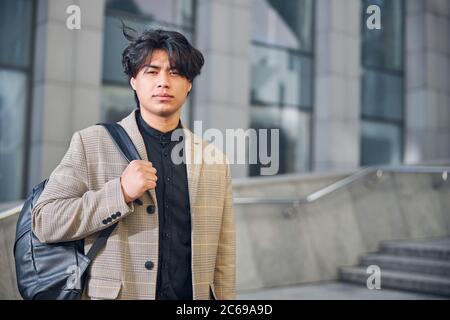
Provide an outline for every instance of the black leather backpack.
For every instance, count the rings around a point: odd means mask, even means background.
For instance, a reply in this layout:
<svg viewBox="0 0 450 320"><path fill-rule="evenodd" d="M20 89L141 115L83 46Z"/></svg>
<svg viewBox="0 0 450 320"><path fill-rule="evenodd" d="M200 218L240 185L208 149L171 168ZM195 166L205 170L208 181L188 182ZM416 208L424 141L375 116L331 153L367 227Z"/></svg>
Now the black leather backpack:
<svg viewBox="0 0 450 320"><path fill-rule="evenodd" d="M27 197L18 219L15 238L14 251L18 289L23 299L27 300L36 299L50 299L73 300L80 299L84 289L90 263L104 245L116 226L115 224L101 231L88 253L84 255L84 240L71 241L49 244L41 243L33 233L31 223L33 207L44 189L48 178L34 187ZM129 161L141 159L138 152L125 130L118 124L102 124L107 130L123 155Z"/></svg>

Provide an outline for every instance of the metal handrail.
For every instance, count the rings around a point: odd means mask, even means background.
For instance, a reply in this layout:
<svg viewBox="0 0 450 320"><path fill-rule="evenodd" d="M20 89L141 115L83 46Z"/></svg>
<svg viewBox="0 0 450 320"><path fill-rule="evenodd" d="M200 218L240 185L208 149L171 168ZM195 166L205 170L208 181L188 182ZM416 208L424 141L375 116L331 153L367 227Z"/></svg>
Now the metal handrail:
<svg viewBox="0 0 450 320"><path fill-rule="evenodd" d="M408 166L396 167L390 167L371 167L363 169L351 175L318 190L306 196L300 197L296 196L284 197L238 197L234 199L234 204L242 205L255 204L292 204L295 206L306 203L311 203L325 196L343 188L360 179L369 175L375 172L377 177L381 177L384 172L407 173L437 173L442 174L442 180L447 181L450 170L450 167L427 167L423 166L419 167ZM0 213L0 220L18 213L22 210L23 203L15 207Z"/></svg>
<svg viewBox="0 0 450 320"><path fill-rule="evenodd" d="M253 204L292 204L295 206L302 204L313 202L325 196L343 188L360 179L369 175L369 174L376 173L377 177L381 177L384 172L407 173L437 173L442 174L443 181L447 181L448 173L450 171L450 167L427 167L423 166L411 167L405 166L399 167L392 166L388 167L371 167L363 169L351 175L318 190L306 196L272 197L239 197L234 200L234 204L244 205Z"/></svg>
<svg viewBox="0 0 450 320"><path fill-rule="evenodd" d="M22 211L23 203L19 205L13 208L12 208L0 213L0 220L4 219L13 215L20 213L21 209Z"/></svg>

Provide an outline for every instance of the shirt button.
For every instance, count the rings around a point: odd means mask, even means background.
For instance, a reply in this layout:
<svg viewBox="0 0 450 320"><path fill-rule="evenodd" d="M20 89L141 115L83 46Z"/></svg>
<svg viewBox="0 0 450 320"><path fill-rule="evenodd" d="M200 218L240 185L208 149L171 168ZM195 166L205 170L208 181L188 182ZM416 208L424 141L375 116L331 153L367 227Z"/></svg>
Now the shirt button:
<svg viewBox="0 0 450 320"><path fill-rule="evenodd" d="M170 177L169 178L168 176L167 181L170 181Z"/></svg>
<svg viewBox="0 0 450 320"><path fill-rule="evenodd" d="M154 266L154 263L153 262L149 260L150 261L146 261L145 264L145 268L148 270L152 270Z"/></svg>
<svg viewBox="0 0 450 320"><path fill-rule="evenodd" d="M164 233L164 237L166 238L170 238L170 233Z"/></svg>
<svg viewBox="0 0 450 320"><path fill-rule="evenodd" d="M155 206L153 205L149 205L147 208L147 213L149 214L153 214L155 211Z"/></svg>

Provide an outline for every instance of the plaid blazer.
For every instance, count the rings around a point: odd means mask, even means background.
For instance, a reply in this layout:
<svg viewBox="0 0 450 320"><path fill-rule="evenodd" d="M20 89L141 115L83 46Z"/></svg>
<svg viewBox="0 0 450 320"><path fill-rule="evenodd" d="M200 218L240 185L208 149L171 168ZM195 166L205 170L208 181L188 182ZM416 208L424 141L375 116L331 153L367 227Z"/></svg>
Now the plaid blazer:
<svg viewBox="0 0 450 320"><path fill-rule="evenodd" d="M32 212L32 228L39 241L47 243L85 239L85 253L89 250L100 231L116 221L117 226L102 249L92 263L83 298L88 299L155 299L159 241L158 206L154 189L148 191L141 198L143 205L132 203L128 205L124 200L120 182L120 176L128 164L105 129L98 124L76 132L72 137L69 148L60 163L52 173L45 188ZM191 211L192 241L192 278L194 299L235 299L235 232L230 171L226 156L212 145L201 139L183 126L185 137L186 164ZM135 110L130 115L119 122L133 141L142 159L148 160L144 142L136 123ZM216 163L206 162L203 158L206 148L213 148L223 161ZM146 209L150 204L156 207L156 214L148 214ZM153 269L147 270L145 265L150 259L154 264Z"/></svg>

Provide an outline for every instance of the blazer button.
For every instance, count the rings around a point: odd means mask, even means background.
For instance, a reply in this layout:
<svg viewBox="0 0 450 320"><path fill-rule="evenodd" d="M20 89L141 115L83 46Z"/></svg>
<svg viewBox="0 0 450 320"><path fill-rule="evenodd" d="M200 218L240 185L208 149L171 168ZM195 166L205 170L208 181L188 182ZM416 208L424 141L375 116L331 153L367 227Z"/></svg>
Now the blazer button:
<svg viewBox="0 0 450 320"><path fill-rule="evenodd" d="M109 217L106 219L108 223L112 222L112 218L110 217Z"/></svg>
<svg viewBox="0 0 450 320"><path fill-rule="evenodd" d="M107 223L108 225L108 223L107 219L105 219L101 222L106 225Z"/></svg>
<svg viewBox="0 0 450 320"><path fill-rule="evenodd" d="M153 214L155 211L155 206L153 205L149 205L147 208L148 215L149 214Z"/></svg>
<svg viewBox="0 0 450 320"><path fill-rule="evenodd" d="M112 214L111 217L112 219L116 219L117 218L116 214Z"/></svg>
<svg viewBox="0 0 450 320"><path fill-rule="evenodd" d="M121 212L116 212L116 216L118 219L121 215Z"/></svg>
<svg viewBox="0 0 450 320"><path fill-rule="evenodd" d="M149 270L152 270L154 266L154 263L153 262L149 260L150 261L146 261L145 264L145 268Z"/></svg>

